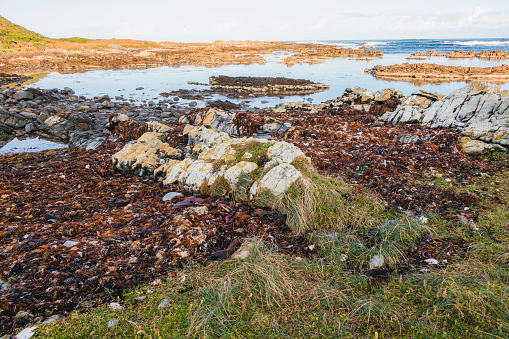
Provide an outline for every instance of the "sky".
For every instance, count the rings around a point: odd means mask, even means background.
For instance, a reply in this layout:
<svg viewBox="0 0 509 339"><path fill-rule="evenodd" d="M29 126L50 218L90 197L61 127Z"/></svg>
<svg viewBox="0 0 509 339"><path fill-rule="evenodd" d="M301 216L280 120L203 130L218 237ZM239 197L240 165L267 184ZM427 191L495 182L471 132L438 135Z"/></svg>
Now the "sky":
<svg viewBox="0 0 509 339"><path fill-rule="evenodd" d="M509 38L509 0L430 0L426 1L398 0L315 0L301 1L259 0L247 2L236 0L135 0L89 0L85 1L53 0L0 0L0 15L17 24L49 37L124 38L157 41L192 42L211 42L217 40L261 40L282 41L339 40L404 39L430 39Z"/></svg>

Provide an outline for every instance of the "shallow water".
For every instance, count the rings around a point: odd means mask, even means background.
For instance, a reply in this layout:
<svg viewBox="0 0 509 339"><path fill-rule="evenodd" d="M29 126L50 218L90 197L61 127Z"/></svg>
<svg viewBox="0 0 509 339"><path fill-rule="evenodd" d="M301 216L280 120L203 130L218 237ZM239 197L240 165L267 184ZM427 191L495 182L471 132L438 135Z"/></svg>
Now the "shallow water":
<svg viewBox="0 0 509 339"><path fill-rule="evenodd" d="M184 66L176 68L164 66L145 70L99 70L82 73L68 74L52 73L31 86L43 88L62 88L66 86L73 88L77 94L92 97L107 94L113 97L123 95L125 99L130 99L140 102L144 100L162 100L160 93L181 89L201 89L209 87L194 85L189 85L187 81L202 83L207 83L210 76L226 75L231 76L261 76L297 78L328 84L331 88L327 91L304 96L288 96L282 99L278 97L266 97L254 99L249 99L249 107L270 107L282 102L299 101L305 98L311 98L315 104L341 96L346 88L358 86L374 91L386 88L395 88L407 96L420 89L441 94L448 94L457 89L465 86L465 82L457 82L434 85L417 86L407 82L379 80L363 72L367 68L371 68L376 65L389 65L407 62L412 63L432 62L437 64L473 67L485 67L501 65L502 61L489 61L474 59L451 60L446 58L429 58L425 60L406 60L407 54L386 54L383 58L370 61L360 61L343 58L330 59L320 64L298 64L290 67L277 62L284 57L283 52L277 52L269 56L265 56L268 62L264 65L228 65L215 68L210 68L194 66ZM213 99L226 100L223 95L214 95ZM240 103L242 99L228 99L233 102ZM181 103L188 103L192 100L180 100ZM509 89L509 84L504 84L503 89ZM198 106L203 106L205 102L200 102ZM135 90L142 86L144 90ZM262 100L269 102L262 105Z"/></svg>
<svg viewBox="0 0 509 339"><path fill-rule="evenodd" d="M45 150L65 148L69 147L65 144L46 140L37 137L33 138L27 138L22 140L15 138L0 148L0 154L4 154L24 152L39 152Z"/></svg>

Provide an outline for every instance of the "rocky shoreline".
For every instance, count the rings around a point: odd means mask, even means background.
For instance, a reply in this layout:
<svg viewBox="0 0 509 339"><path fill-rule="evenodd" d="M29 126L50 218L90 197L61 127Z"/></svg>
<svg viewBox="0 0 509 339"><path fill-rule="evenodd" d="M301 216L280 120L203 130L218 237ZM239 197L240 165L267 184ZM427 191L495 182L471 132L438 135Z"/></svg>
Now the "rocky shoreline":
<svg viewBox="0 0 509 339"><path fill-rule="evenodd" d="M484 68L478 67L447 66L425 63L412 64L408 63L395 65L385 66L377 65L370 69L366 69L365 72L372 75L377 78L392 81L406 81L417 84L425 84L461 81L467 82L474 81L485 81L495 83L505 83L509 81L509 65L505 65Z"/></svg>
<svg viewBox="0 0 509 339"><path fill-rule="evenodd" d="M264 56L278 51L285 52L289 56L284 61L288 66L298 63L307 62L311 63L322 62L326 59L342 57L358 58L383 56L383 52L377 50L363 49L347 49L335 46L330 46L318 44L308 44L273 42L247 41L218 41L207 44L190 44L163 42L155 45L158 47L142 48L130 48L115 44L112 40L110 45L100 47L87 44L83 45L83 49L46 48L44 52L11 55L7 58L0 58L0 72L15 73L48 72L73 73L101 69L143 69L161 66L179 67L186 65L213 67L218 67L224 65L237 65L266 64Z"/></svg>
<svg viewBox="0 0 509 339"><path fill-rule="evenodd" d="M479 52L471 51L455 51L447 53L439 53L434 50L429 51L423 51L414 53L410 55L407 59L412 59L423 60L427 57L445 57L451 59L470 59L477 58L483 60L509 60L509 52L501 50L493 51L483 51Z"/></svg>
<svg viewBox="0 0 509 339"><path fill-rule="evenodd" d="M470 153L474 155L495 151L507 151L507 99L492 86L474 84L447 96L420 91L407 98L393 88L374 92L360 88L349 88L338 98L321 104L287 103L271 110L227 111L209 108L172 108L163 103L137 105L104 97L91 99L74 95L72 90L3 89L0 96L0 127L2 132L20 135L44 135L69 142L73 149L0 156L0 173L6 180L0 191L0 226L2 230L0 260L0 315L3 333L82 307L91 307L121 295L124 289L137 284L154 283L183 263L232 257L244 238L259 235L293 257L316 256L316 250L307 240L291 233L286 226L286 216L271 209L254 205L249 202L267 190L277 196L303 177L302 171L310 164L322 175L343 178L348 185L358 191L370 190L379 196L387 208L402 211L416 218L427 210L446 218L475 224L483 192L463 192L446 185L429 185L421 182L423 175L432 175L462 185L480 176L508 170L464 153L472 149L462 138L475 121L487 126L486 133L468 134L470 139L492 146ZM429 114L432 125L421 123Z"/></svg>

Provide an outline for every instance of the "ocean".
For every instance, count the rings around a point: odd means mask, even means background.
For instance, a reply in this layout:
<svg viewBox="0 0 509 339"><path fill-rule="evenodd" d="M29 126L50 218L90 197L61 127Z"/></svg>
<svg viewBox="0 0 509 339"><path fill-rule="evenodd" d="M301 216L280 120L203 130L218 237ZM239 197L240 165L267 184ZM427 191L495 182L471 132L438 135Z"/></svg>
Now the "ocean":
<svg viewBox="0 0 509 339"><path fill-rule="evenodd" d="M427 51L435 49L438 53L447 53L460 50L480 52L484 50L493 51L500 50L509 51L509 38L507 39L443 39L439 40L435 39L414 39L392 40L336 40L300 41L291 41L294 42L312 42L321 44L334 45L340 46L346 48L359 48L363 47L370 48L377 48L387 54L407 54L409 55L418 51Z"/></svg>
<svg viewBox="0 0 509 339"><path fill-rule="evenodd" d="M213 68L195 66L169 67L165 66L142 70L99 70L82 73L68 74L50 73L32 86L43 88L62 88L67 86L73 88L77 94L91 97L107 94L113 98L121 95L125 98L139 102L163 100L159 93L182 89L203 89L203 86L187 84L188 82L207 83L210 76L226 75L231 76L259 76L284 77L309 80L324 83L330 86L330 90L302 97L298 96L262 98L250 99L247 105L253 108L272 107L280 103L308 99L315 104L341 96L346 88L358 86L374 91L386 88L394 88L408 95L419 90L448 94L455 90L465 86L465 82L455 82L439 84L429 84L420 86L402 81L389 81L377 79L363 71L376 65L388 65L406 63L419 63L423 62L468 67L488 67L501 65L509 61L494 61L475 59L450 59L442 57L425 58L427 60L409 60L405 58L416 52L432 50L443 53L459 50L479 52L485 50L502 50L509 51L509 39L421 39L416 40L354 40L294 41L337 45L348 48L377 48L385 53L382 59L376 58L371 61L360 61L343 58L330 59L320 64L297 64L289 67L278 62L286 57L283 52L276 52L271 55L263 55L267 62L265 65L230 65ZM212 100L227 100L222 95L214 95ZM245 100L227 99L233 102L240 103ZM189 104L189 100L180 100L181 104ZM206 102L200 101L197 106L204 106ZM507 82L501 88L509 89ZM143 90L136 90L142 86Z"/></svg>

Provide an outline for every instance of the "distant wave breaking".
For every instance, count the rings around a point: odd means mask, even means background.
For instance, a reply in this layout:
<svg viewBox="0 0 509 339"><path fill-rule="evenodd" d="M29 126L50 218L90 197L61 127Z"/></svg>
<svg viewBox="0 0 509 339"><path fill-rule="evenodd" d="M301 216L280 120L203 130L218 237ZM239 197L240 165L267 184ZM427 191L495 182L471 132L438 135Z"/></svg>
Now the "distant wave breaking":
<svg viewBox="0 0 509 339"><path fill-rule="evenodd" d="M383 46L388 44L387 42L375 41L369 41L363 42L365 41L353 42L331 41L322 41L317 40L313 41L298 41L295 43L301 43L306 44L304 43L320 44L324 45L337 46L345 48L351 48L372 47Z"/></svg>
<svg viewBox="0 0 509 339"><path fill-rule="evenodd" d="M490 41L474 40L470 41L444 41L444 44L451 44L463 46L509 46L509 41L494 40Z"/></svg>

